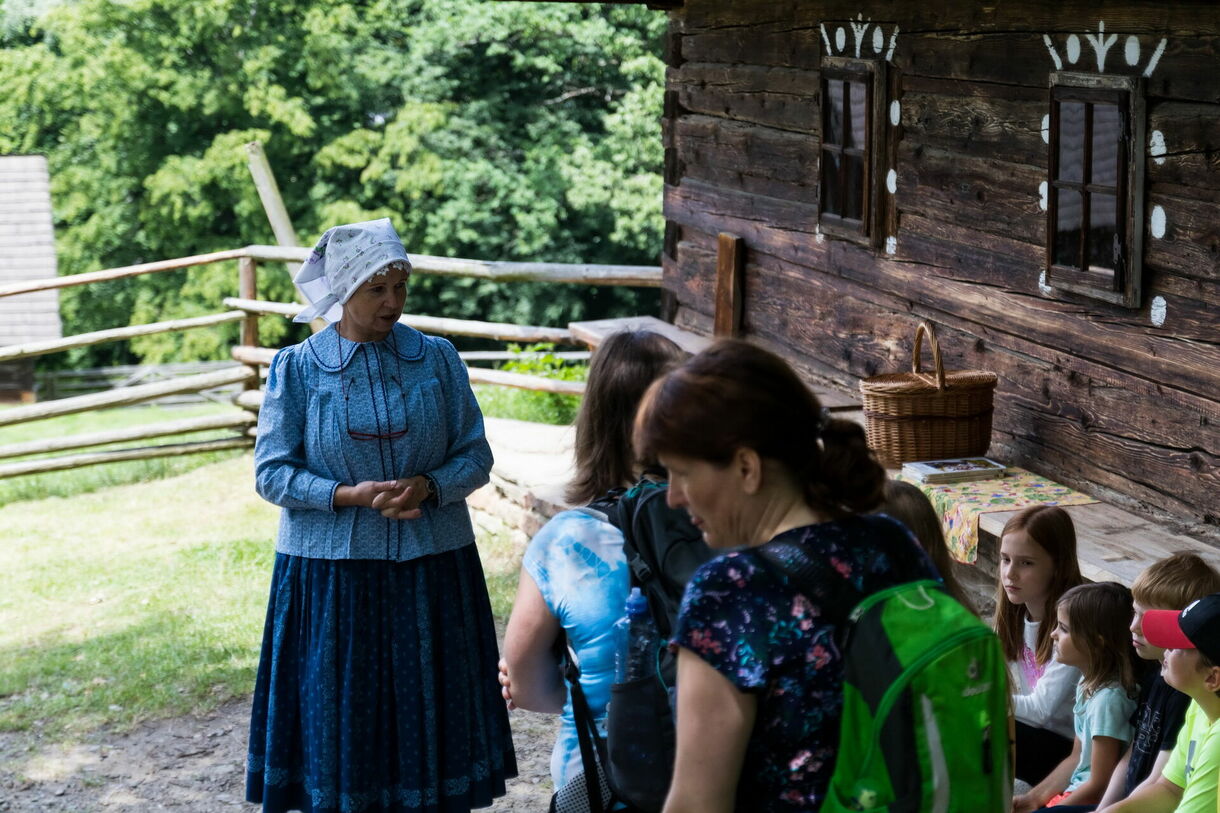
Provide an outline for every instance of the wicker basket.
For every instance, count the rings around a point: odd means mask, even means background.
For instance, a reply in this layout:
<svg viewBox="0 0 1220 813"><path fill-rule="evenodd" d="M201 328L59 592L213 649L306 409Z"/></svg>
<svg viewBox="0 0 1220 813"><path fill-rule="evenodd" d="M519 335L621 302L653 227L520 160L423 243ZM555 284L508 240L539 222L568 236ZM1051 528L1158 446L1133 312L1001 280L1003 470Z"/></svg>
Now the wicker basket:
<svg viewBox="0 0 1220 813"><path fill-rule="evenodd" d="M900 466L903 462L984 455L990 444L993 398L997 377L994 373L978 370L944 370L939 347L932 324L924 322L917 327L914 344L912 372L873 376L860 382L869 445L887 467ZM936 369L934 375L922 372L920 359L923 335L927 333Z"/></svg>

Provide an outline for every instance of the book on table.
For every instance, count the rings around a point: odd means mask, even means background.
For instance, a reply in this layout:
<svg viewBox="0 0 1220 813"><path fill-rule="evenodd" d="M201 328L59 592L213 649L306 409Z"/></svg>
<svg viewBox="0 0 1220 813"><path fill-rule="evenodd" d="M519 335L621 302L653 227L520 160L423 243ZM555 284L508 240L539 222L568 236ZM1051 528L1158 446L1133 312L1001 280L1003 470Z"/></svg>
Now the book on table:
<svg viewBox="0 0 1220 813"><path fill-rule="evenodd" d="M996 461L982 457L968 457L926 461L908 462L903 465L902 474L920 483L939 484L969 481L995 478L1004 476L1006 467Z"/></svg>

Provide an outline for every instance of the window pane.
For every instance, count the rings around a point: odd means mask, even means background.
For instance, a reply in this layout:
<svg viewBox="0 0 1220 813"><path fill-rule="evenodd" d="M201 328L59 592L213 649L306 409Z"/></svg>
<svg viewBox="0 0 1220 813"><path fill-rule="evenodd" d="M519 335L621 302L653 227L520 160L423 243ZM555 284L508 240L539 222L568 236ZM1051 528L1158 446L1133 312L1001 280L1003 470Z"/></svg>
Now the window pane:
<svg viewBox="0 0 1220 813"><path fill-rule="evenodd" d="M846 176L844 194L843 217L855 220L863 220L864 180L864 159L859 156L845 156Z"/></svg>
<svg viewBox="0 0 1220 813"><path fill-rule="evenodd" d="M1090 224L1088 254L1090 270L1099 271L1117 269L1119 255L1117 221L1118 223L1117 200L1115 196L1102 194L1093 194L1090 198Z"/></svg>
<svg viewBox="0 0 1220 813"><path fill-rule="evenodd" d="M1091 160L1092 166L1091 183L1117 188L1120 168L1119 161L1121 149L1122 125L1118 107L1110 104L1094 104L1093 110L1092 153Z"/></svg>
<svg viewBox="0 0 1220 813"><path fill-rule="evenodd" d="M1073 181L1083 181L1085 114L1086 105L1078 102L1061 102L1059 106L1059 156L1058 179Z"/></svg>
<svg viewBox="0 0 1220 813"><path fill-rule="evenodd" d="M866 118L868 113L867 96L867 87L861 82L849 82L850 94L850 142L847 146L858 149L866 148Z"/></svg>
<svg viewBox="0 0 1220 813"><path fill-rule="evenodd" d="M1080 267L1080 255L1082 220L1082 194L1073 189L1057 189L1057 215L1053 254L1054 264L1078 268Z"/></svg>
<svg viewBox="0 0 1220 813"><path fill-rule="evenodd" d="M843 135L844 82L840 80L826 80L824 84L823 111L823 141L828 144L843 145Z"/></svg>
<svg viewBox="0 0 1220 813"><path fill-rule="evenodd" d="M841 157L839 153L831 151L823 150L821 166L822 211L829 214L842 215L842 204L839 187L840 181Z"/></svg>

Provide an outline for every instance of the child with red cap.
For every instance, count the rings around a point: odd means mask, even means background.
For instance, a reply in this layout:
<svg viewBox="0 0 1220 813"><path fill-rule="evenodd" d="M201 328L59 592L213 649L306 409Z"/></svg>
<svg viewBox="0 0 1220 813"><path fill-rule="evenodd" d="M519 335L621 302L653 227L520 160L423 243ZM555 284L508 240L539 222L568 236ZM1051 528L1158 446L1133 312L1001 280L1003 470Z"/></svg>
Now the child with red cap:
<svg viewBox="0 0 1220 813"><path fill-rule="evenodd" d="M1217 809L1217 789L1220 778L1220 681L1220 592L1196 601L1180 612L1169 610L1150 610L1144 613L1142 631L1147 643L1166 649L1161 673L1168 684L1191 697L1192 701L1172 754L1156 782L1145 784L1126 800L1107 808L1108 813L1214 813Z"/></svg>

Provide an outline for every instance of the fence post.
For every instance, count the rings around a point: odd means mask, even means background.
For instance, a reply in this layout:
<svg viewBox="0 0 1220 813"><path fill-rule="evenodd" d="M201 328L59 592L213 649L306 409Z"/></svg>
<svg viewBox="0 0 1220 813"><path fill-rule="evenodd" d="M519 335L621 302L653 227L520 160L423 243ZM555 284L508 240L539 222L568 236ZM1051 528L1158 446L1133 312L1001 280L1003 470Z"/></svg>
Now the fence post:
<svg viewBox="0 0 1220 813"><path fill-rule="evenodd" d="M239 261L239 296L244 299L253 300L258 300L257 285L257 261L251 257L241 257ZM259 317L258 313L248 313L242 324L240 339L240 344L252 347L259 347L258 329ZM260 389L259 366L251 366L255 373L254 378L245 382L243 388L247 390Z"/></svg>

